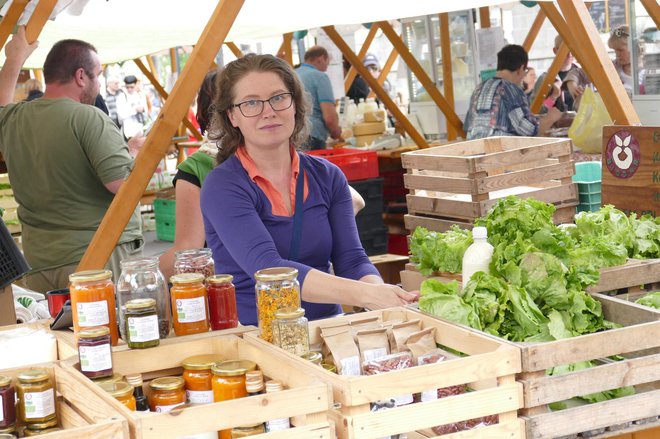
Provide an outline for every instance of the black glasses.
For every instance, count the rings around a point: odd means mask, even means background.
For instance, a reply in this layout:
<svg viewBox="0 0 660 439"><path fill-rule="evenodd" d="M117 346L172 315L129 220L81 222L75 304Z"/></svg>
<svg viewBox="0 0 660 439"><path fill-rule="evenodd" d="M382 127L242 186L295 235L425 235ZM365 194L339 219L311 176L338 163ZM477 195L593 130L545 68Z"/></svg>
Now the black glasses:
<svg viewBox="0 0 660 439"><path fill-rule="evenodd" d="M623 29L622 29L616 28L618 29L614 29L611 33L611 35L616 37L619 38L625 37L626 38L630 36L628 32Z"/></svg>
<svg viewBox="0 0 660 439"><path fill-rule="evenodd" d="M274 111L282 111L291 107L293 102L293 93L288 92L286 93L279 94L265 100L252 99L236 104L232 105L232 108L237 106L244 117L256 117L263 113L265 102L268 102L271 107Z"/></svg>

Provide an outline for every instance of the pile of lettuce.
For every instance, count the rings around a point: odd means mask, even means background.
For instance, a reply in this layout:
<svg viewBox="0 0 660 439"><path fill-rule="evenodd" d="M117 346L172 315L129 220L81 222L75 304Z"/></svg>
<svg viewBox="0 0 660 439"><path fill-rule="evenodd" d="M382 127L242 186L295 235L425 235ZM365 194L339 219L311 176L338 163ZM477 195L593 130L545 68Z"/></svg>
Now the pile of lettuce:
<svg viewBox="0 0 660 439"><path fill-rule="evenodd" d="M653 308L660 309L660 290L652 293L647 294L637 300L635 303L645 306L651 307Z"/></svg>
<svg viewBox="0 0 660 439"><path fill-rule="evenodd" d="M417 264L421 273L425 275L429 275L435 272L461 273L462 269L462 261L463 255L468 247L472 244L473 240L471 231L460 229L457 225L453 225L446 233L430 231L422 227L417 227L410 238L411 261Z"/></svg>

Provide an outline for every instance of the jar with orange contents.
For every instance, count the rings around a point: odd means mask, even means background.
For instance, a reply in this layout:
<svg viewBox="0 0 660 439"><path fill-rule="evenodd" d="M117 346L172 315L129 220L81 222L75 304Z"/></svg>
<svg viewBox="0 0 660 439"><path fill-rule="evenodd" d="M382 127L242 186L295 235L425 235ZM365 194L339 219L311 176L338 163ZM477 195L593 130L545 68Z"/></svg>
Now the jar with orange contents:
<svg viewBox="0 0 660 439"><path fill-rule="evenodd" d="M212 367L213 377L212 385L214 397L214 402L224 401L243 397L247 397L246 382L246 373L256 369L257 365L253 362L248 360L229 360L218 364ZM219 439L231 439L231 430L220 430Z"/></svg>
<svg viewBox="0 0 660 439"><path fill-rule="evenodd" d="M151 391L149 398L149 404L151 412L168 412L177 407L185 404L186 398L184 387L185 383L183 377L162 377L152 380L149 384Z"/></svg>
<svg viewBox="0 0 660 439"><path fill-rule="evenodd" d="M185 383L187 402L191 404L206 404L213 403L214 399L212 385L212 379L213 375L211 369L216 364L222 363L223 359L217 355L198 355L186 358L183 362L184 371L183 376Z"/></svg>
<svg viewBox="0 0 660 439"><path fill-rule="evenodd" d="M74 331L77 335L81 328L97 326L107 326L110 331L111 345L116 346L118 341L118 331L116 318L115 297L115 287L111 278L113 273L109 270L90 270L74 273L69 276L71 302Z"/></svg>
<svg viewBox="0 0 660 439"><path fill-rule="evenodd" d="M136 400L133 394L134 390L133 386L123 381L118 382L109 382L100 384L100 387L109 394L120 402L131 411L136 411Z"/></svg>
<svg viewBox="0 0 660 439"><path fill-rule="evenodd" d="M173 314L173 323L175 334L179 336L200 333L209 331L209 323L207 289L204 285L204 275L197 273L182 273L171 277L170 280L173 285L170 291Z"/></svg>

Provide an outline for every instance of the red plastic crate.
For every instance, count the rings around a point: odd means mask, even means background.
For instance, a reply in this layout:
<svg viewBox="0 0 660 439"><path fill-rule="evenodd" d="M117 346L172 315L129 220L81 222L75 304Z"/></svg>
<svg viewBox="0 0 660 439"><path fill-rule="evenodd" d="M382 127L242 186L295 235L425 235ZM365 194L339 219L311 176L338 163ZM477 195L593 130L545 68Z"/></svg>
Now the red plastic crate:
<svg viewBox="0 0 660 439"><path fill-rule="evenodd" d="M315 150L307 152L308 154L323 157L339 167L344 173L348 181L364 180L379 177L377 155L375 151L363 151L341 148L328 150Z"/></svg>
<svg viewBox="0 0 660 439"><path fill-rule="evenodd" d="M409 235L404 235L388 233L387 253L394 254L409 256L409 252L408 239Z"/></svg>

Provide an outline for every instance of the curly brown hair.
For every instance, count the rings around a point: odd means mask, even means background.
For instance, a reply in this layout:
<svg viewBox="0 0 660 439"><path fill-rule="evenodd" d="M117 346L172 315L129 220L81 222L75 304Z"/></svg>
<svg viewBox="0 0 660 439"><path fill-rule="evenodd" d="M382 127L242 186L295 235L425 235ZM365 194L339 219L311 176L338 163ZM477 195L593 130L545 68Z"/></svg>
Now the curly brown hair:
<svg viewBox="0 0 660 439"><path fill-rule="evenodd" d="M238 147L244 144L245 140L239 128L233 126L228 115L234 104L235 96L234 86L244 77L251 72L271 72L277 74L282 80L288 91L292 93L295 106L295 126L289 141L296 147L303 144L307 139L309 131L309 125L307 116L310 106L303 86L294 70L284 61L271 55L248 54L226 65L222 71L217 74L216 93L213 106L211 124L209 128L208 139L217 141L219 151L217 157L217 164L222 163L234 154Z"/></svg>

